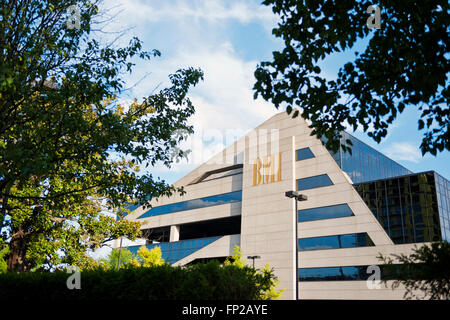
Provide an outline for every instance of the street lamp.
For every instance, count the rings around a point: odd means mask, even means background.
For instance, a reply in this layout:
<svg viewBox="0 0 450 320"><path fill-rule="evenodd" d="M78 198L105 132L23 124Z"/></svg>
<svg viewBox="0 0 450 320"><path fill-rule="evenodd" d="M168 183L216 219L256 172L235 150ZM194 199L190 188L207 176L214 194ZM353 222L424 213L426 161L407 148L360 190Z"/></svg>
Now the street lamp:
<svg viewBox="0 0 450 320"><path fill-rule="evenodd" d="M247 256L248 259L252 259L253 261L253 268L255 268L255 259L260 259L261 257L257 255L253 256Z"/></svg>
<svg viewBox="0 0 450 320"><path fill-rule="evenodd" d="M294 191L288 191L284 193L286 197L295 199L295 242L296 246L295 255L296 265L295 263L296 275L296 300L300 299L299 298L299 286L298 284L299 280L298 265L299 267L298 260L298 215L297 202L300 201L305 201L308 199L306 195L300 194L298 192Z"/></svg>

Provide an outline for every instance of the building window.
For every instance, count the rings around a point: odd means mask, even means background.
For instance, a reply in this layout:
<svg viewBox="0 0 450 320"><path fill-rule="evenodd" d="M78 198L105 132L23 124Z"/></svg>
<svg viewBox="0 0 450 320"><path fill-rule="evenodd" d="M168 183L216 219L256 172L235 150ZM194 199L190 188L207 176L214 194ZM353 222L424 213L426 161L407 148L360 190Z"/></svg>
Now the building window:
<svg viewBox="0 0 450 320"><path fill-rule="evenodd" d="M299 281L332 281L355 280L366 280L371 275L367 273L368 266L342 266L340 267L332 267L310 268L299 268Z"/></svg>
<svg viewBox="0 0 450 320"><path fill-rule="evenodd" d="M345 217L354 216L354 214L350 208L347 204L338 204L340 205L335 205L316 208L307 209L298 211L298 221L303 222L321 220L328 219Z"/></svg>
<svg viewBox="0 0 450 320"><path fill-rule="evenodd" d="M209 175L199 182L204 182L219 179L237 175L242 175L243 173L243 168L239 168L231 170L224 172L214 173Z"/></svg>
<svg viewBox="0 0 450 320"><path fill-rule="evenodd" d="M216 195L202 198L184 201L155 207L152 208L140 216L139 219L160 215L183 211L202 208L237 202L240 202L242 199L242 191L240 190L238 191Z"/></svg>
<svg viewBox="0 0 450 320"><path fill-rule="evenodd" d="M331 180L327 174L323 174L323 175L314 176L300 179L297 180L297 190L303 190L310 189L327 186L333 185L332 181Z"/></svg>
<svg viewBox="0 0 450 320"><path fill-rule="evenodd" d="M367 233L355 233L351 234L348 234L308 238L303 238L298 240L299 247L299 251L320 250L334 249L363 247L370 246L374 246L374 244L370 238Z"/></svg>
<svg viewBox="0 0 450 320"><path fill-rule="evenodd" d="M296 151L296 160L299 161L308 159L313 158L315 157L310 148L306 147L307 148L303 148Z"/></svg>
<svg viewBox="0 0 450 320"><path fill-rule="evenodd" d="M189 185L212 180L219 179L231 176L240 175L244 174L243 173L243 165L241 164L236 164L238 165L234 165L227 167L218 169L206 172L196 179L190 183L189 184Z"/></svg>
<svg viewBox="0 0 450 320"><path fill-rule="evenodd" d="M373 273L369 265L365 265L361 266L348 266L326 267L299 268L299 281L349 281L353 280L366 281ZM405 273L408 266L404 264L394 264L389 266L385 265L377 265L380 269L380 278L386 280L396 280L400 278L397 276Z"/></svg>
<svg viewBox="0 0 450 320"><path fill-rule="evenodd" d="M206 238L185 240L173 242L169 242L149 244L144 245L150 250L156 247L160 247L162 254L162 258L168 263L172 264L195 252L221 238L220 236L216 237L212 237ZM130 246L126 248L134 254L137 254L137 252L141 246Z"/></svg>

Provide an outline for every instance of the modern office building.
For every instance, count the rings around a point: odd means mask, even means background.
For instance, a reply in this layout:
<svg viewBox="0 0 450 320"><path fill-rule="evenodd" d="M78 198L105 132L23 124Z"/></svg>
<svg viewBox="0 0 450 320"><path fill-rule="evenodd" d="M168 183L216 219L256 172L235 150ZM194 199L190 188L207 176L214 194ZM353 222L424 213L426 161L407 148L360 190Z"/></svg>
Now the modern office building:
<svg viewBox="0 0 450 320"><path fill-rule="evenodd" d="M240 246L244 256L260 256L254 261L256 269L269 262L280 281L280 288L284 288L283 299L296 299L296 283L299 279L299 299L402 299L403 289L393 290L382 285L377 288L369 286L367 280L372 274L370 266L381 264L378 255L410 253L414 246L438 240L450 240L450 182L434 172L414 173L345 132L342 139L349 139L353 142L352 155L346 152L330 153L318 138L310 135L311 131L306 121L300 117L293 119L284 112L274 116L176 182L174 186L183 186L186 194L151 200L152 208L137 207L125 218L143 222L148 247L160 246L165 260L175 265L184 265L213 258L224 259L232 254L234 245ZM286 191L296 191L307 196L307 201L297 202L297 213L295 200L285 196ZM136 252L137 246L128 248Z"/></svg>

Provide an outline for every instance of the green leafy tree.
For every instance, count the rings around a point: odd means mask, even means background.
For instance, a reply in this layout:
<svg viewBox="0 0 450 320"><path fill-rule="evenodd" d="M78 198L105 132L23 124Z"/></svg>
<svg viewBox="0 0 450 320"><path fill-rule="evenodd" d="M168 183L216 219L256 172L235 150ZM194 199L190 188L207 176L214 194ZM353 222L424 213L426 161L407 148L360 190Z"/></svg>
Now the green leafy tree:
<svg viewBox="0 0 450 320"><path fill-rule="evenodd" d="M254 275L256 274L256 278L261 280L259 284L260 288L258 299L263 300L276 300L280 298L284 290L284 289L276 290L280 282L275 276L272 269L268 263L262 268L260 270L256 270L247 266L247 262L242 257L242 253L239 246L235 245L233 251L232 257L227 257L224 263L225 266L232 266L237 267L240 269L245 269L250 272Z"/></svg>
<svg viewBox="0 0 450 320"><path fill-rule="evenodd" d="M166 263L162 257L162 252L160 247L158 245L150 250L145 246L141 246L137 252L137 257L129 260L128 264L129 266L146 267L146 268L151 267L155 267L164 265Z"/></svg>
<svg viewBox="0 0 450 320"><path fill-rule="evenodd" d="M401 284L406 289L404 296L407 299L418 298L439 299L450 300L450 243L444 241L442 242L434 242L429 245L424 245L418 248L416 247L410 255L400 254L402 255L392 255L393 258L381 255L378 257L384 264L384 269L385 279L382 280L386 283L388 280L392 280L392 289L398 288Z"/></svg>
<svg viewBox="0 0 450 320"><path fill-rule="evenodd" d="M448 78L449 72L449 43L448 14L450 7L448 0L385 1L332 0L264 0L263 4L272 7L272 11L279 16L279 23L271 32L285 42L282 50L273 52L272 61L264 61L256 68L255 98L260 95L278 108L285 105L288 113L295 117L299 115L310 120L313 132L318 138L326 137L328 149L338 151L340 132L344 131L346 122L355 130L359 127L378 143L386 136L388 128L405 108L417 108L421 113L418 123L418 130L423 132L423 139L420 147L423 154L428 153L435 155L442 150L450 150L450 136L449 127L450 119ZM346 51L356 54L354 60L343 63L337 75L327 79L321 73L318 63L331 55ZM380 29L369 28L368 20L373 19L366 10L376 4L380 10ZM363 53L356 52L355 45L361 38L368 43ZM348 150L351 144L347 141L343 149Z"/></svg>
<svg viewBox="0 0 450 320"><path fill-rule="evenodd" d="M133 253L125 248L118 249L116 248L111 251L106 260L109 267L109 268L113 269L117 269L118 268L119 258L119 254L120 256L120 265L119 267L127 264L130 260L134 258L134 257Z"/></svg>
<svg viewBox="0 0 450 320"><path fill-rule="evenodd" d="M151 175L148 171L142 172L140 166L152 166L159 162L169 167L173 160L173 149L185 136L174 137L174 132L192 133L192 126L187 125L187 120L194 112L194 107L187 95L190 87L197 84L204 76L200 70L192 68L180 70L169 76L171 84L127 106L121 105L118 98L125 89L122 75L132 72L136 59L145 60L161 55L158 50L144 51L140 39L132 38L127 46L121 47L114 43L100 44L103 34L91 28L99 23L98 1L78 0L36 0L24 1L5 0L0 3L0 227L3 232L2 237L9 243L8 270L27 271L39 265L50 267L66 264L88 266L95 262L86 255L86 250L100 247L104 242L123 236L133 240L140 235L139 224L122 219L128 210L123 204L131 202L148 203L149 199L182 191ZM118 215L119 219L106 215L105 210ZM79 15L72 12L68 8L77 8ZM180 150L177 155L185 154Z"/></svg>

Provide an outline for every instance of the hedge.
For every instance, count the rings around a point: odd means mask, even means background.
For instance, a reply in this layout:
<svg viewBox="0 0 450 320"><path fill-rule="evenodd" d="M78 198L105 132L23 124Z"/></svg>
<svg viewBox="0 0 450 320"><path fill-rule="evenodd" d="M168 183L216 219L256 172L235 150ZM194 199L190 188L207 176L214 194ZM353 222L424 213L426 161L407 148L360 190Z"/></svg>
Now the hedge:
<svg viewBox="0 0 450 320"><path fill-rule="evenodd" d="M222 266L216 261L185 267L173 267L169 265L148 268L138 267L114 270L81 271L80 276L81 289L67 289L66 282L70 274L61 271L53 272L9 273L0 274L0 300L12 299L27 300L128 300L252 300L258 298L262 287L261 282L266 281L247 268L242 269L234 266Z"/></svg>

